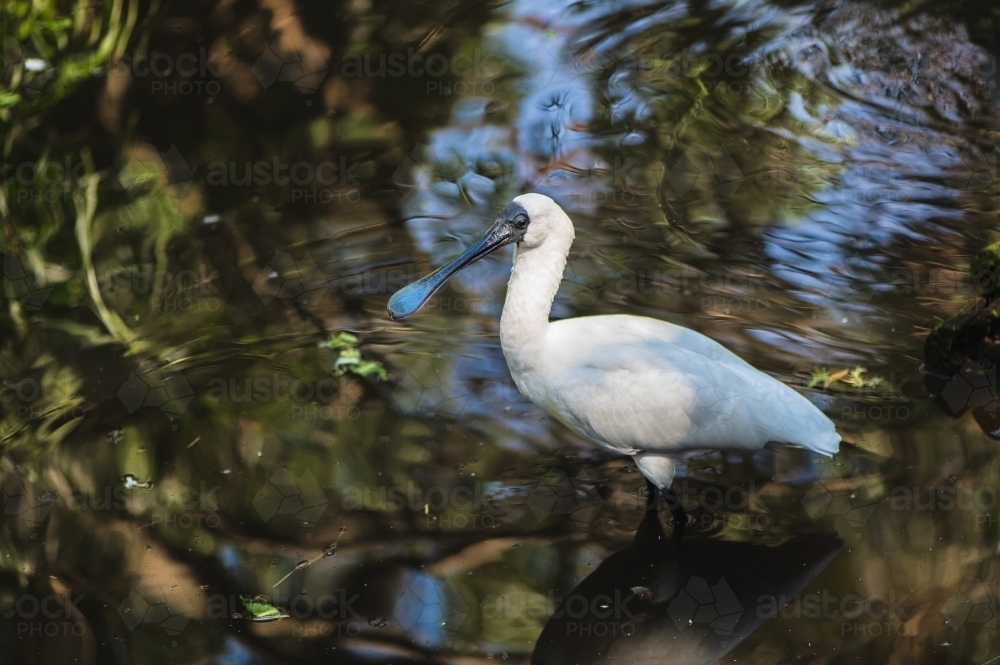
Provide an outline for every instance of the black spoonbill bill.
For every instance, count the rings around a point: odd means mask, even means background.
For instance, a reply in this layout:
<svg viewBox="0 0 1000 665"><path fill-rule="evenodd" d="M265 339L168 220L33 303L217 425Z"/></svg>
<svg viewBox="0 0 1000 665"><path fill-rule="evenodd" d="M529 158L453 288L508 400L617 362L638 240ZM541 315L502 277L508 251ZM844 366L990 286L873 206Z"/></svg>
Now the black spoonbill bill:
<svg viewBox="0 0 1000 665"><path fill-rule="evenodd" d="M501 211L488 231L461 255L439 269L396 292L388 302L388 314L397 320L415 313L453 274L506 244L515 244L512 270L500 322L500 343L514 382L524 396L580 436L619 453L630 455L646 478L650 493L666 492L675 518L681 526L687 521L671 486L677 465L691 453L707 449L758 450L769 442L797 445L827 455L836 454L841 440L832 422L802 395L770 376L759 371L716 342L695 331L657 319L627 315L588 316L554 321L548 320L575 234L571 219L551 198L531 192L517 197Z"/></svg>

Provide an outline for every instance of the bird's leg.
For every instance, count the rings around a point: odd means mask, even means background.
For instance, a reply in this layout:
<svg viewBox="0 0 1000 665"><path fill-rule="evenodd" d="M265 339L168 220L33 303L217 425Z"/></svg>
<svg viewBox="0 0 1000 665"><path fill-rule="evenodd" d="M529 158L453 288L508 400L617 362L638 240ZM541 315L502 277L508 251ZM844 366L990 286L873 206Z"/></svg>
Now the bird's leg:
<svg viewBox="0 0 1000 665"><path fill-rule="evenodd" d="M674 525L674 537L679 538L683 532L688 520L688 518L678 497L674 490L670 486L664 490L665 499L673 517Z"/></svg>
<svg viewBox="0 0 1000 665"><path fill-rule="evenodd" d="M660 500L660 491L651 481L647 479L646 482L647 497L646 506L646 510L658 511Z"/></svg>

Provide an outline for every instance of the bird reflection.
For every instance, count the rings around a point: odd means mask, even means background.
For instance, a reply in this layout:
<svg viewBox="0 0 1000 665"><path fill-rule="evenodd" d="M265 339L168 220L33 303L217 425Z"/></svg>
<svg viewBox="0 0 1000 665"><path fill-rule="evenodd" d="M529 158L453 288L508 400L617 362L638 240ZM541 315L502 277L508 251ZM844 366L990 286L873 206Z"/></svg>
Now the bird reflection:
<svg viewBox="0 0 1000 665"><path fill-rule="evenodd" d="M667 539L655 510L648 510L630 547L609 557L573 590L543 629L530 662L536 665L583 665L589 663L637 665L668 662L674 665L710 664L732 650L824 570L844 544L835 533L802 535L776 547L746 543L711 540L682 541L679 531Z"/></svg>

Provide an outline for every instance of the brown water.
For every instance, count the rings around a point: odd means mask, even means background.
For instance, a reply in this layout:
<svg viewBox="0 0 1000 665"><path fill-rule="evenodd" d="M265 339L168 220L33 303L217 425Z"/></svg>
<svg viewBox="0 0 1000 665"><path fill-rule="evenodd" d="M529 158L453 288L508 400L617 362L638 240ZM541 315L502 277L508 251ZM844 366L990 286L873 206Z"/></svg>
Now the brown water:
<svg viewBox="0 0 1000 665"><path fill-rule="evenodd" d="M1000 656L996 630L1000 542L995 367L960 373L934 402L924 385L924 339L935 326L976 304L969 259L1000 234L997 9L989 3L735 2L490 4L273 2L162 7L97 5L61 28L36 17L35 36L5 41L5 91L21 97L4 107L2 407L0 446L5 521L0 542L0 663L106 663L523 662L712 663L986 663ZM623 312L666 319L704 333L803 393L828 414L848 442L832 461L780 445L755 454L705 453L674 483L693 521L680 545L643 520L644 481L632 464L577 438L517 394L500 351L497 331L510 257L503 251L463 272L416 316L393 323L384 310L391 293L466 248L512 197L530 190L550 195L572 216L578 233L552 317Z"/></svg>

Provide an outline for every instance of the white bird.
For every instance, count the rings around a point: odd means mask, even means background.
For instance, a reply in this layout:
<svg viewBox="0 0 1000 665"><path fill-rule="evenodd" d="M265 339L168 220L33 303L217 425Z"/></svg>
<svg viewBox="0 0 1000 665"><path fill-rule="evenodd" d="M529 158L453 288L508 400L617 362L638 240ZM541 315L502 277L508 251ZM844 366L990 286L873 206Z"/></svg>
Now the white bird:
<svg viewBox="0 0 1000 665"><path fill-rule="evenodd" d="M649 483L651 498L666 491L679 526L687 520L671 488L677 466L688 454L707 449L758 450L769 442L797 445L832 457L838 450L840 439L832 422L804 397L776 379L762 373L713 340L697 332L661 320L631 315L600 315L553 321L548 320L575 234L572 221L556 203L546 196L533 193L520 196L502 210L487 233L456 259L397 292L388 302L388 312L394 320L413 314L456 272L504 245L515 243L513 264L500 323L500 343L511 374L521 394L580 436L618 453L630 455Z"/></svg>

